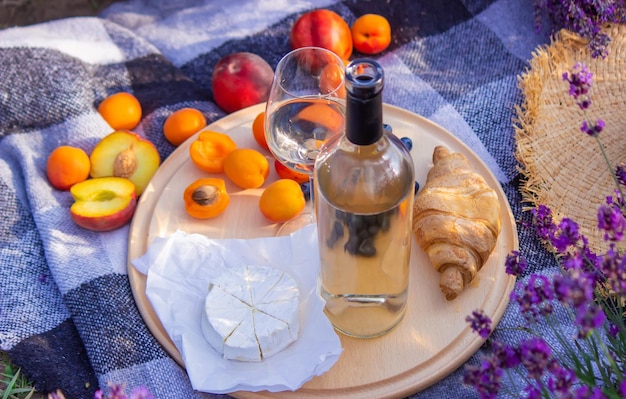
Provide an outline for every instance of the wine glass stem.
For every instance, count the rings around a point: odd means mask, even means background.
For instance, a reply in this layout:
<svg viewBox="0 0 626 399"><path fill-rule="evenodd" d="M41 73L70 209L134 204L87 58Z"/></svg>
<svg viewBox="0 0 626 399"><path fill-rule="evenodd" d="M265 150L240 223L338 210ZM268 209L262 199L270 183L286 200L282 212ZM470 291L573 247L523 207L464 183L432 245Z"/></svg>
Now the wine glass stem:
<svg viewBox="0 0 626 399"><path fill-rule="evenodd" d="M314 179L313 174L309 174L309 200L307 205L309 208L310 215L312 223L316 223L316 212L314 202Z"/></svg>

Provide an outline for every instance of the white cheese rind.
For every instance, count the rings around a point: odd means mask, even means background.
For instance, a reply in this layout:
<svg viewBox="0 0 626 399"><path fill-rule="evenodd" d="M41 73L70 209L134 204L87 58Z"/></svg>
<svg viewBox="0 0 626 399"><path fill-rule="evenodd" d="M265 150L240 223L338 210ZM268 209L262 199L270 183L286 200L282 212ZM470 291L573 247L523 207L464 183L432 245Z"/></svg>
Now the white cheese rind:
<svg viewBox="0 0 626 399"><path fill-rule="evenodd" d="M225 359L244 361L261 361L281 351L297 339L299 331L299 292L296 282L287 274L277 269L269 267L248 265L231 268L211 282L205 303L201 326L203 334L207 340Z"/></svg>

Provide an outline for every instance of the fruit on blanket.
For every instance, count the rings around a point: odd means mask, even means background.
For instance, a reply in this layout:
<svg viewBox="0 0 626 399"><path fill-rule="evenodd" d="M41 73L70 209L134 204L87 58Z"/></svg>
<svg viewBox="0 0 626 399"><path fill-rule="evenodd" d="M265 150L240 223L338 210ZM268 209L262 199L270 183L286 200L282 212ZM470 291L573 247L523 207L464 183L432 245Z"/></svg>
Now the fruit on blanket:
<svg viewBox="0 0 626 399"><path fill-rule="evenodd" d="M230 203L230 199L226 189L225 183L223 179L215 178L200 178L189 185L185 190L183 196L185 204L185 209L188 214L194 218L205 219L213 218L223 213Z"/></svg>
<svg viewBox="0 0 626 399"><path fill-rule="evenodd" d="M127 178L135 185L137 197L141 194L160 165L160 157L158 151L153 143L133 132L127 131L115 131L98 142L92 151L90 158L91 164L91 177L96 178L113 176Z"/></svg>
<svg viewBox="0 0 626 399"><path fill-rule="evenodd" d="M270 221L276 223L280 223L285 222L299 215L303 210L306 204L306 200L299 183L290 179L279 179L268 186L261 195L259 202L259 208L262 214Z"/></svg>
<svg viewBox="0 0 626 399"><path fill-rule="evenodd" d="M276 159L274 163L275 170L280 178L293 180L299 183L309 182L309 175L301 173L294 171L286 166Z"/></svg>
<svg viewBox="0 0 626 399"><path fill-rule="evenodd" d="M227 113L231 113L240 109L266 101L268 97L273 78L273 69L264 59L255 54L247 52L240 52L227 55L221 58L214 67L212 78L213 97L218 106Z"/></svg>
<svg viewBox="0 0 626 399"><path fill-rule="evenodd" d="M98 111L108 124L115 130L132 130L137 126L142 116L142 108L137 98L132 94L125 92L118 92L107 97L98 105Z"/></svg>
<svg viewBox="0 0 626 399"><path fill-rule="evenodd" d="M340 15L332 11L324 9L319 9L302 14L296 21L290 32L290 41L292 49L309 46L322 47L330 50L337 54L343 60L348 60L352 53L353 47L353 42L350 28Z"/></svg>
<svg viewBox="0 0 626 399"><path fill-rule="evenodd" d="M391 44L391 28L387 19L381 15L373 14L365 14L357 19L352 26L351 30L353 41L354 49L364 54L370 55L377 54L385 50Z"/></svg>
<svg viewBox="0 0 626 399"><path fill-rule="evenodd" d="M118 177L104 177L86 180L72 186L70 192L75 201L70 210L71 219L78 225L86 229L96 231L108 231L116 229L126 224L132 217L136 208L136 197L135 186L129 179Z"/></svg>
<svg viewBox="0 0 626 399"><path fill-rule="evenodd" d="M89 177L90 169L90 161L88 156L85 151L80 148L69 146L61 146L53 150L47 159L46 168L47 177L51 185L58 190L69 190L72 185L84 181Z"/></svg>
<svg viewBox="0 0 626 399"><path fill-rule="evenodd" d="M165 137L173 146L178 146L201 129L205 127L207 123L204 115L198 110L194 108L182 108L169 115L164 122L163 131Z"/></svg>
<svg viewBox="0 0 626 399"><path fill-rule="evenodd" d="M196 139L191 143L189 151L191 159L195 166L204 171L210 173L222 173L224 170L224 159L238 147L232 138L226 134L207 130L200 133Z"/></svg>
<svg viewBox="0 0 626 399"><path fill-rule="evenodd" d="M269 149L266 138L265 133L265 112L260 112L255 118L252 125L252 130L253 136L256 142L264 149L269 151Z"/></svg>
<svg viewBox="0 0 626 399"><path fill-rule="evenodd" d="M257 188L262 186L269 174L269 165L268 161L262 153L253 149L247 148L243 148L232 151L224 160L224 172L229 179L235 184L241 188L245 189L250 188Z"/></svg>

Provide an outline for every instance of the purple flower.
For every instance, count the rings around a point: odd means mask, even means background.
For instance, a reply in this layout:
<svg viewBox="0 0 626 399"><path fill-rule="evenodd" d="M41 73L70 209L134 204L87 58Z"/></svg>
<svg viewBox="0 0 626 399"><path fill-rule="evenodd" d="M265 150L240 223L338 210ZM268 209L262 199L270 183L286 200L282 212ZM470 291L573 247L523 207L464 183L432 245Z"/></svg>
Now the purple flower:
<svg viewBox="0 0 626 399"><path fill-rule="evenodd" d="M560 394L564 396L569 393L571 388L577 381L576 375L573 371L558 365L551 371L551 375L548 379L548 387L551 392Z"/></svg>
<svg viewBox="0 0 626 399"><path fill-rule="evenodd" d="M520 255L519 251L513 251L507 255L505 262L505 268L507 274L516 275L521 275L525 271L527 267L527 263L525 259Z"/></svg>
<svg viewBox="0 0 626 399"><path fill-rule="evenodd" d="M499 366L504 369L510 369L515 367L521 363L519 352L516 348L499 341L494 341L492 344L492 350L493 356Z"/></svg>
<svg viewBox="0 0 626 399"><path fill-rule="evenodd" d="M570 246L575 246L580 238L578 227L577 223L572 220L568 218L563 218L558 227L558 231L554 234L551 240L552 244L558 252L563 252Z"/></svg>
<svg viewBox="0 0 626 399"><path fill-rule="evenodd" d="M595 124L590 124L586 119L582 122L580 130L590 136L596 136L603 130L605 126L605 122L603 120L599 119L598 119Z"/></svg>
<svg viewBox="0 0 626 399"><path fill-rule="evenodd" d="M584 63L576 63L570 72L565 72L562 76L565 81L569 82L569 95L573 97L578 103L582 110L590 106L590 102L586 97L593 81L593 75ZM586 106L582 104L586 102Z"/></svg>
<svg viewBox="0 0 626 399"><path fill-rule="evenodd" d="M551 313L553 309L551 301L554 299L554 294L549 280L546 276L534 274L530 276L528 285L518 284L518 290L511 291L511 299L517 302L524 317L530 322L537 320L540 316L544 316ZM521 296L518 291L522 292Z"/></svg>
<svg viewBox="0 0 626 399"><path fill-rule="evenodd" d="M619 182L622 186L626 186L626 166L624 163L620 163L620 164L616 166L616 176Z"/></svg>
<svg viewBox="0 0 626 399"><path fill-rule="evenodd" d="M540 399L542 398L542 394L540 389L531 384L530 384L525 387L523 391L526 395L525 398L530 399Z"/></svg>
<svg viewBox="0 0 626 399"><path fill-rule="evenodd" d="M534 337L524 341L520 345L520 354L521 362L526 368L528 372L528 376L533 379L539 380L552 363L552 356L551 351L546 342L539 338Z"/></svg>
<svg viewBox="0 0 626 399"><path fill-rule="evenodd" d="M594 304L590 304L590 305L577 308L576 323L579 327L579 338L585 338L589 333L595 329L599 328L606 321L606 316L604 312L601 307Z"/></svg>
<svg viewBox="0 0 626 399"><path fill-rule="evenodd" d="M491 319L487 316L486 316L482 310L474 310L471 316L467 316L465 320L471 324L471 329L485 339L491 334Z"/></svg>
<svg viewBox="0 0 626 399"><path fill-rule="evenodd" d="M602 258L601 267L601 271L604 275L607 282L615 293L622 296L626 295L626 256L623 254L618 254L615 250L614 245L611 245L605 254Z"/></svg>
<svg viewBox="0 0 626 399"><path fill-rule="evenodd" d="M544 205L540 205L532 210L531 211L535 227L535 232L540 239L546 240L550 239L556 227L554 223L552 218L552 214L550 209Z"/></svg>
<svg viewBox="0 0 626 399"><path fill-rule="evenodd" d="M621 383L619 389L619 393L624 397L626 397L626 376L625 374L623 380Z"/></svg>
<svg viewBox="0 0 626 399"><path fill-rule="evenodd" d="M579 399L608 399L603 393L600 387L595 387L591 389L587 386L579 386L574 392L574 398Z"/></svg>
<svg viewBox="0 0 626 399"><path fill-rule="evenodd" d="M495 399L501 387L501 383L503 372L504 371L488 358L484 358L478 365L467 365L464 370L463 382L474 387L478 393L481 399Z"/></svg>
<svg viewBox="0 0 626 399"><path fill-rule="evenodd" d="M609 205L603 205L599 207L597 216L598 224L598 228L605 231L604 235L604 239L608 241L619 241L623 238L626 221L621 211L618 207L613 206Z"/></svg>
<svg viewBox="0 0 626 399"><path fill-rule="evenodd" d="M576 308L583 306L593 301L594 297L594 281L589 274L579 269L573 269L563 274L555 275L553 278L555 297L561 302L565 304L569 304Z"/></svg>

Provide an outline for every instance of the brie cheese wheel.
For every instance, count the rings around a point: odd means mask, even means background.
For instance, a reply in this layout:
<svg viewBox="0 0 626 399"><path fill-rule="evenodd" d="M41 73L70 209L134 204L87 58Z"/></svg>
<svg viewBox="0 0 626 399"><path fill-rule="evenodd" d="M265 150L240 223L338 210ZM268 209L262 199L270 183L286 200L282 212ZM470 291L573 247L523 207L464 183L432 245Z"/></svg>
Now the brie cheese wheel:
<svg viewBox="0 0 626 399"><path fill-rule="evenodd" d="M225 359L244 361L260 361L279 352L297 339L299 330L299 291L296 283L291 276L275 268L252 265L244 265L230 268L210 283L201 324L203 334L207 340Z"/></svg>

